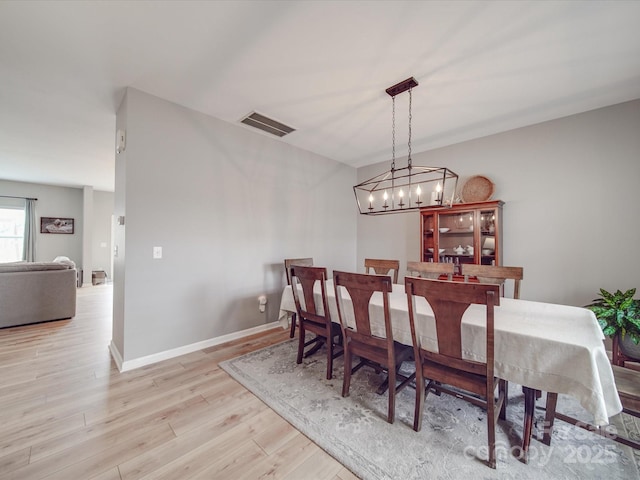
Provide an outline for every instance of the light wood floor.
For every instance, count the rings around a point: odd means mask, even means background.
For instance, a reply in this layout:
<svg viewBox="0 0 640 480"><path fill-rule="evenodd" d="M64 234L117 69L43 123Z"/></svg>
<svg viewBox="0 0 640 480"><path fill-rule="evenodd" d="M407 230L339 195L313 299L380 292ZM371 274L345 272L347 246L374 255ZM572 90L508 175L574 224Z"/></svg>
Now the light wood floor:
<svg viewBox="0 0 640 480"><path fill-rule="evenodd" d="M78 313L74 319L0 330L0 479L88 479L113 480L148 479L254 479L258 478L352 480L356 477L219 368L218 362L288 338L286 331L279 330L204 350L120 374L109 356L108 345L111 339L111 286L105 285L78 289Z"/></svg>

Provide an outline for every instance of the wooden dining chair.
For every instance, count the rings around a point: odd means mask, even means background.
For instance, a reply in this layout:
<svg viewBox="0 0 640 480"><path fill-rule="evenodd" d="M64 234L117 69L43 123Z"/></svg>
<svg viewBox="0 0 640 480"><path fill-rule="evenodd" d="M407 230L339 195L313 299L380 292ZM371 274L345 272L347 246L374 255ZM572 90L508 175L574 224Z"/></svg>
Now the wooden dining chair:
<svg viewBox="0 0 640 480"><path fill-rule="evenodd" d="M285 272L288 285L291 285L290 269L292 265L309 266L313 266L313 258L291 258L284 260ZM290 338L293 338L295 335L295 331L297 320L296 313L292 314L290 330Z"/></svg>
<svg viewBox="0 0 640 480"><path fill-rule="evenodd" d="M333 360L343 354L342 339L342 333L340 325L332 321L326 295L326 285L327 273L326 268L293 265L290 269L292 291L298 317L299 327L299 338L296 364L301 364L303 357L307 357L320 349L323 344L327 346L327 364L326 379L332 379ZM321 292L321 305L316 305L316 300L314 296L314 286L319 282ZM314 333L315 337L307 341L306 332ZM311 349L305 352L305 348L313 344ZM302 289L300 293L298 286ZM299 297L302 292L302 299Z"/></svg>
<svg viewBox="0 0 640 480"><path fill-rule="evenodd" d="M365 274L370 274L372 269L374 274L381 275L389 275L389 272L393 271L393 283L396 284L398 283L399 268L399 261L395 260L377 259L365 258L364 262L365 270Z"/></svg>
<svg viewBox="0 0 640 480"><path fill-rule="evenodd" d="M577 419L565 414L556 411L558 397L557 393L548 392L547 396L544 433L542 441L549 446L551 442L554 420L558 419L601 436L631 447L640 451L640 441L636 438L623 436L622 432L618 432L614 435L605 427L599 427ZM640 371L620 366L614 364L612 367L615 383L619 398L623 408L622 412L635 417L640 417Z"/></svg>
<svg viewBox="0 0 640 480"><path fill-rule="evenodd" d="M505 397L504 381L494 377L494 306L498 306L500 302L499 289L498 285L442 281L410 277L406 277L405 282L411 331L416 365L416 397L414 423L413 428L417 431L421 430L422 415L425 398L430 391L446 393L458 397L483 408L487 411L489 458L488 463L491 468L496 468L495 441L495 426ZM462 354L462 317L471 304L486 305L486 363L465 359ZM438 352L433 352L426 349L421 345L416 312L416 297L423 297L430 305L435 318ZM498 386L497 401L494 394ZM425 388L425 382L428 378L428 383Z"/></svg>
<svg viewBox="0 0 640 480"><path fill-rule="evenodd" d="M387 421L393 424L395 415L395 395L415 378L415 372L408 377L398 373L402 363L411 358L412 348L394 341L390 315L389 294L392 290L392 282L389 276L363 274L333 271L334 286L340 322L343 331L344 357L344 375L342 397L349 396L351 375L365 365L371 365L374 369L388 371L388 404ZM369 306L372 296L378 293L383 297L384 338L373 333ZM354 355L360 356L360 362L352 369L352 360ZM349 317L354 322L346 322Z"/></svg>
<svg viewBox="0 0 640 480"><path fill-rule="evenodd" d="M504 296L505 286L506 280L513 280L513 299L520 299L520 285L523 278L523 267L501 266L469 264L461 264L461 271L465 282L469 282L469 277L476 277L480 283L496 284L500 286L501 295ZM541 398L542 394L540 390L533 390L523 385L522 389L525 396L525 402L535 402L535 400ZM508 403L508 383L505 383L505 401L500 416L504 420L506 417L506 411ZM525 426L525 438L529 439L532 426L532 419L526 419ZM525 455L528 448L528 442L524 442L523 448Z"/></svg>
<svg viewBox="0 0 640 480"><path fill-rule="evenodd" d="M622 350L620 346L620 337L617 333L612 339L612 354L611 363L617 366L629 368L636 370L640 370L640 358L632 357L625 354Z"/></svg>
<svg viewBox="0 0 640 480"><path fill-rule="evenodd" d="M504 296L504 285L507 280L514 280L513 299L520 299L520 285L523 278L523 267L500 266L488 265L466 264L461 264L461 271L466 283L469 277L475 276L480 283L489 283L501 285L502 296Z"/></svg>
<svg viewBox="0 0 640 480"><path fill-rule="evenodd" d="M407 274L410 276L415 276L423 278L439 279L442 275L446 275L447 280L452 280L455 268L453 263L422 262L409 261L407 264Z"/></svg>

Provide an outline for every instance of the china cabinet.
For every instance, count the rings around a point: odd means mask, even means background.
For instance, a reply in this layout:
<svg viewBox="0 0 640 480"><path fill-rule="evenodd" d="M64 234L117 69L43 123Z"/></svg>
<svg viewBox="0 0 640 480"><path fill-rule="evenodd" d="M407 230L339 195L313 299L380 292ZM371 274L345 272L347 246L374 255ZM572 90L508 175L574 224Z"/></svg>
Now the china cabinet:
<svg viewBox="0 0 640 480"><path fill-rule="evenodd" d="M469 263L489 265L502 265L502 208L505 203L499 200L482 202L454 204L450 206L422 209L420 213L421 225L421 261L426 262L453 263L455 267L455 273L460 275L460 264Z"/></svg>

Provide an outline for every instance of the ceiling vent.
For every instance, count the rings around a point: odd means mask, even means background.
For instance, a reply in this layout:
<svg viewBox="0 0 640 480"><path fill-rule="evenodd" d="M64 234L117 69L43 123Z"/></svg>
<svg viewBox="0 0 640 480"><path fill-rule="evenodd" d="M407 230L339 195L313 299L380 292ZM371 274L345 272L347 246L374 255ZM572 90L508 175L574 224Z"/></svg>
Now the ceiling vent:
<svg viewBox="0 0 640 480"><path fill-rule="evenodd" d="M276 136L281 137L295 131L295 129L258 113L253 112L241 120L242 123L253 127Z"/></svg>

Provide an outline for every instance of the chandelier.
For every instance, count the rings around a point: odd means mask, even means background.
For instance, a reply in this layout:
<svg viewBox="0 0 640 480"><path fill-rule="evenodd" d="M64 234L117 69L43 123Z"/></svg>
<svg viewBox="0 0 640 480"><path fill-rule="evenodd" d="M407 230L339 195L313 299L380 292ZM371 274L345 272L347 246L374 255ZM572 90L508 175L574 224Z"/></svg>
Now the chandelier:
<svg viewBox="0 0 640 480"><path fill-rule="evenodd" d="M412 89L419 83L412 77L386 89L386 93L392 97L392 157L391 170L363 182L353 187L360 214L375 215L405 212L423 208L446 206L452 206L457 186L458 175L445 167L425 167L412 165L411 150L411 123ZM407 167L395 168L395 96L406 91L409 93L408 152Z"/></svg>

